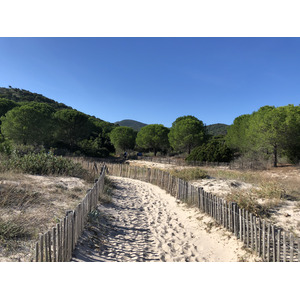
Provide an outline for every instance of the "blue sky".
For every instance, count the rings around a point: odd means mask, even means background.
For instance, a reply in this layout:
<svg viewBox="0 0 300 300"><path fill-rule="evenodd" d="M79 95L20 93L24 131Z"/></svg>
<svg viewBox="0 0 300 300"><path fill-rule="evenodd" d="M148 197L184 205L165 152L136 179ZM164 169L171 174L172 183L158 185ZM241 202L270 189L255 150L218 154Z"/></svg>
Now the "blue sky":
<svg viewBox="0 0 300 300"><path fill-rule="evenodd" d="M126 119L132 119L149 124L158 123L170 127L177 117L188 115L196 116L206 124L220 123L231 124L238 115L250 113L265 105L279 106L300 103L300 38L137 38L0 38L0 87L11 86L42 94L47 97L66 104L80 111L110 122Z"/></svg>

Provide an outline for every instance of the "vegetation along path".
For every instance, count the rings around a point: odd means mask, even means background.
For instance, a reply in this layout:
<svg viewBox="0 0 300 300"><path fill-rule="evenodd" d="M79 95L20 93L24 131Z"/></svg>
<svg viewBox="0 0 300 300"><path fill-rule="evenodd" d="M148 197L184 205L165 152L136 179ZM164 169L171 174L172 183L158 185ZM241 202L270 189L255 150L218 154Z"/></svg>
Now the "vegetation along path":
<svg viewBox="0 0 300 300"><path fill-rule="evenodd" d="M158 187L144 182L127 178L109 177L114 187L110 201L100 204L96 211L91 215L90 220L74 252L72 261L117 261L122 262L129 261L190 262L201 262L208 261L217 262L224 261L228 262L235 261L260 261L258 257L242 249L242 243L224 229L217 226L211 218L205 215L195 208L187 207Z"/></svg>

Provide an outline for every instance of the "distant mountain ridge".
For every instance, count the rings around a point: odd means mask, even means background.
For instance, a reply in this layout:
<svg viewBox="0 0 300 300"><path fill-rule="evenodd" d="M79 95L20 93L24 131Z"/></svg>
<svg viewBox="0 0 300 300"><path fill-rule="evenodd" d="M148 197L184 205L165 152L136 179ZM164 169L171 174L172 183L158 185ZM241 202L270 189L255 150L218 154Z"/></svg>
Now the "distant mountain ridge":
<svg viewBox="0 0 300 300"><path fill-rule="evenodd" d="M208 134L215 136L218 135L225 135L227 134L227 130L229 126L229 125L224 124L220 123L218 123L209 125L206 126ZM138 131L143 127L149 125L138 121L137 121L129 119L123 119L125 120L115 122L114 124L118 124L120 126L126 126L132 128L137 131Z"/></svg>
<svg viewBox="0 0 300 300"><path fill-rule="evenodd" d="M225 135L227 134L227 130L229 126L229 125L224 124L220 123L218 123L209 125L206 126L208 134L215 136L218 135Z"/></svg>
<svg viewBox="0 0 300 300"><path fill-rule="evenodd" d="M125 120L115 122L114 124L116 124L120 126L124 126L132 128L137 131L138 131L143 127L149 125L138 121L137 121L129 119L123 119Z"/></svg>

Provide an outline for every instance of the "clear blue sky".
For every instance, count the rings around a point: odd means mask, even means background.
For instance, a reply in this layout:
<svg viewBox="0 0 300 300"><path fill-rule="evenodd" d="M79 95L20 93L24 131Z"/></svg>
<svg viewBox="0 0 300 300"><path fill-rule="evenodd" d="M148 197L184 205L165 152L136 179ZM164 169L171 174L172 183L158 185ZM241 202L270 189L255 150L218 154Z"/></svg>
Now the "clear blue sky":
<svg viewBox="0 0 300 300"><path fill-rule="evenodd" d="M250 113L265 105L279 106L300 103L300 38L118 38L27 38L0 38L0 87L11 86L42 94L47 97L66 104L78 110L110 122L126 119L132 119L149 124L158 123L170 127L177 117L185 115L193 115L207 124L220 123L231 124L238 115Z"/></svg>

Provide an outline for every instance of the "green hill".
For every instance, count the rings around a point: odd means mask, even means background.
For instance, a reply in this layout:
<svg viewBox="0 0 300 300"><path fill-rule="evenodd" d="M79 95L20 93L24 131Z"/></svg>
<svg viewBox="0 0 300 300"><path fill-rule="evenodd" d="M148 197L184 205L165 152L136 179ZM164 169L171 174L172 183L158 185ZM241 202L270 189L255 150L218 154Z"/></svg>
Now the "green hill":
<svg viewBox="0 0 300 300"><path fill-rule="evenodd" d="M139 131L142 127L147 126L147 124L133 120L127 119L124 120L115 122L115 124L122 126L125 126L130 127L137 131Z"/></svg>
<svg viewBox="0 0 300 300"><path fill-rule="evenodd" d="M208 134L215 136L218 135L225 135L227 134L227 130L229 126L225 124L219 123L215 124L209 125L208 124L207 129Z"/></svg>
<svg viewBox="0 0 300 300"><path fill-rule="evenodd" d="M54 108L57 109L61 109L72 108L64 104L48 98L40 94L34 93L31 92L23 89L16 88L12 88L12 87L8 88L0 87L0 98L5 98L19 103L20 102L24 103L33 102L46 103L50 105Z"/></svg>

